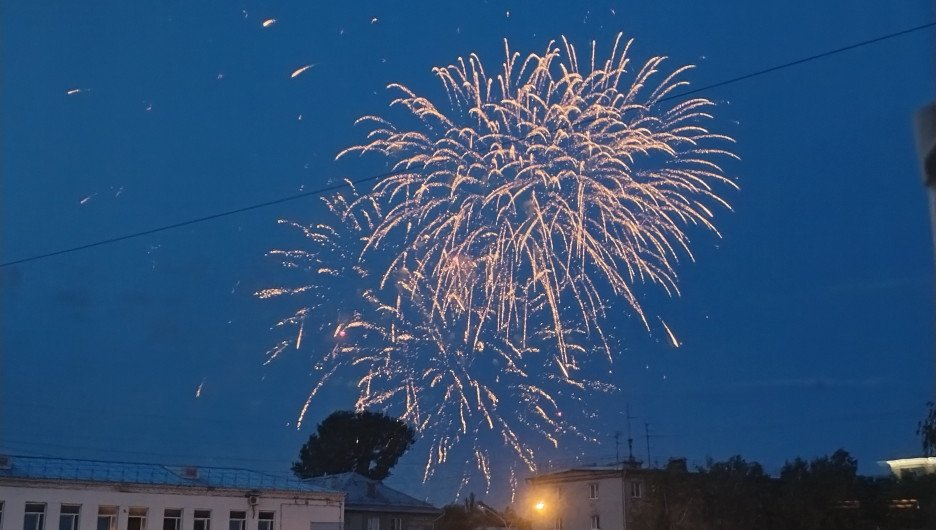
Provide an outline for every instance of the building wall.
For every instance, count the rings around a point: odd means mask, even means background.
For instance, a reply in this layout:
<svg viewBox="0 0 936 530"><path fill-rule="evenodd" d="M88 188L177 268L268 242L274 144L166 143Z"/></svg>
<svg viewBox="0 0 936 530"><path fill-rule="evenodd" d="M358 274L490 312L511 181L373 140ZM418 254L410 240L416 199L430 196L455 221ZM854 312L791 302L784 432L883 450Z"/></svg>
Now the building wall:
<svg viewBox="0 0 936 530"><path fill-rule="evenodd" d="M530 505L527 509L527 516L532 522L534 530L592 530L592 516L599 516L599 530L622 530L626 528L624 522L626 517L628 521L632 520L634 510L639 510L642 498L646 495L646 485L642 477L622 477L619 471L612 474L605 473L588 476L584 474L559 480L536 481L531 484L525 504ZM590 498L592 484L597 485L597 498ZM540 501L544 507L540 510L533 508ZM634 491L634 483L638 484L639 491ZM633 497L634 493L639 493L640 497Z"/></svg>
<svg viewBox="0 0 936 530"><path fill-rule="evenodd" d="M210 530L229 530L230 511L246 511L246 530L258 530L258 516L261 511L274 512L273 530L339 530L343 517L343 503L337 494L283 493L260 492L258 505L251 509L245 491L204 490L193 488L147 487L114 484L110 485L45 482L37 484L20 481L2 481L0 485L0 499L3 503L0 530L23 530L25 503L46 503L43 530L59 530L59 517L62 504L81 505L77 530L97 530L98 506L118 506L116 530L127 530L128 512L131 507L146 508L146 530L163 530L164 509L182 509L181 530L194 530L194 510L211 510Z"/></svg>
<svg viewBox="0 0 936 530"><path fill-rule="evenodd" d="M345 512L345 523L344 530L369 530L368 523L368 519L376 517L378 520L378 530L393 530L392 519L397 518L401 520L401 530L432 530L435 517L417 514L384 512L357 512L350 509Z"/></svg>

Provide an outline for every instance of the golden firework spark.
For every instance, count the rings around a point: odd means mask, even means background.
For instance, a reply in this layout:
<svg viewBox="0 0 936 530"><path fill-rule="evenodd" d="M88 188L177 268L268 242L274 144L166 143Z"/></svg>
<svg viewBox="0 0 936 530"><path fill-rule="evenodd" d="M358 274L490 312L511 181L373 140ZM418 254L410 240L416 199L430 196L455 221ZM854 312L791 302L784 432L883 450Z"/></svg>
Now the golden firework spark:
<svg viewBox="0 0 936 530"><path fill-rule="evenodd" d="M723 146L733 141L704 127L713 103L703 97L673 101L674 90L689 83L680 79L691 65L661 74L664 57L654 57L639 67L631 65L630 46L618 36L607 60L597 64L595 43L583 68L573 44L551 42L542 55L511 52L505 40L506 61L494 77L488 75L476 54L433 70L448 94L449 105L444 109L399 83L389 86L401 94L390 105L405 109L418 126L405 127L372 115L357 121L372 124L367 143L344 150L337 155L376 153L394 161L393 173L368 191L340 194L325 200L338 225L300 226L316 251L275 251L288 265L326 276L318 289L343 276L374 279L354 315L335 325L333 350L316 361L328 378L341 366L364 368L356 407L393 410L431 438L424 479L461 444L469 441L476 466L490 482L493 454L477 440L491 432L529 469L535 469L535 444L520 434L533 431L554 446L567 434L589 438L561 409L570 402L580 409L593 393L613 390L613 386L589 375L589 366L613 361L612 337L604 330L610 307L621 299L649 332L650 326L635 287L652 283L671 295L679 294L675 266L681 256L692 258L687 230L695 226L716 233L713 209L729 206L718 190L736 188L716 160L735 156ZM313 285L260 291L261 298L306 291ZM310 305L279 324L303 324ZM676 335L660 319L675 347Z"/></svg>
<svg viewBox="0 0 936 530"><path fill-rule="evenodd" d="M303 73L308 70L315 66L314 64L309 64L301 67L295 70L291 73L290 78L295 78Z"/></svg>

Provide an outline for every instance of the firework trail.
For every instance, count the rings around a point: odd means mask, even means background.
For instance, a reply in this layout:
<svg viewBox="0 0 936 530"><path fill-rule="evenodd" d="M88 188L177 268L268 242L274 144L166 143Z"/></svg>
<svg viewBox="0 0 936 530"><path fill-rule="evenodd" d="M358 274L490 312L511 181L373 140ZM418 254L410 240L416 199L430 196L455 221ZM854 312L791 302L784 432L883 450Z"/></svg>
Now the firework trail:
<svg viewBox="0 0 936 530"><path fill-rule="evenodd" d="M606 61L597 64L594 42L584 68L572 44L551 42L542 55L511 52L506 42L503 68L490 77L475 54L434 70L449 96L445 109L399 84L389 86L401 94L390 106L403 109L413 126L404 127L372 115L357 121L373 125L366 143L343 150L336 158L374 153L393 161L393 172L367 192L352 191L325 200L337 223L302 228L316 251L273 251L288 265L332 277L359 277L367 284L352 317L331 327L336 346L316 361L325 375L316 383L302 412L329 377L344 366L361 369L357 407L395 411L432 440L424 479L464 442L470 442L473 463L490 483L494 444L479 443L480 436L490 433L526 467L535 470L534 447L524 433L535 433L555 446L567 434L590 439L562 410L582 411L593 393L614 390L610 384L589 378L589 366L613 362L613 339L604 329L610 307L621 299L649 332L652 328L634 288L653 283L670 295L679 294L675 265L682 256L692 259L687 231L692 225L718 234L713 221L715 208L730 208L718 191L736 187L716 162L734 155L723 147L732 139L705 129L713 103L703 98L669 101L689 65L661 74L663 57L653 57L641 66L631 65L630 45L618 36ZM314 300L279 324L302 328L314 305L325 301L312 295L318 283L305 286L262 291L260 297L301 294ZM269 353L274 358L292 342L286 341Z"/></svg>

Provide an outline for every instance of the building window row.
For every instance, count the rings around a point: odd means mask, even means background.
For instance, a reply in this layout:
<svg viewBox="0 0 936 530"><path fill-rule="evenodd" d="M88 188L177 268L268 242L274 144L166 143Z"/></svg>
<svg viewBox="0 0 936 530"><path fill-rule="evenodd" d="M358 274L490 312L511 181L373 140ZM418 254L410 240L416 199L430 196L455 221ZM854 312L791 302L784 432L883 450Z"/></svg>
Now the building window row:
<svg viewBox="0 0 936 530"><path fill-rule="evenodd" d="M181 530L182 509L170 509L168 508L164 510L163 526L163 530Z"/></svg>
<svg viewBox="0 0 936 530"><path fill-rule="evenodd" d="M43 528L45 515L45 503L26 503L25 507L24 522L24 530L42 530Z"/></svg>
<svg viewBox="0 0 936 530"><path fill-rule="evenodd" d="M59 530L78 530L78 523L80 511L80 505L66 505L62 504L60 512L59 525Z"/></svg>
<svg viewBox="0 0 936 530"><path fill-rule="evenodd" d="M46 503L25 502L23 530L45 530ZM61 504L58 530L78 530L81 505L71 504ZM98 509L96 530L117 530L117 521L118 507L101 505ZM147 530L147 520L148 509L144 507L128 507L127 530ZM182 509L166 508L164 513L162 530L182 530ZM193 530L210 530L211 510L193 510ZM246 511L230 511L229 530L246 530ZM275 511L260 511L258 515L258 530L274 530ZM4 502L0 500L0 528L2 528Z"/></svg>
<svg viewBox="0 0 936 530"><path fill-rule="evenodd" d="M211 510L194 510L194 530L210 530Z"/></svg>
<svg viewBox="0 0 936 530"><path fill-rule="evenodd" d="M258 518L258 530L273 530L274 524L274 512L270 511L260 511Z"/></svg>
<svg viewBox="0 0 936 530"><path fill-rule="evenodd" d="M117 514L117 506L100 506L98 509L97 530L116 530Z"/></svg>

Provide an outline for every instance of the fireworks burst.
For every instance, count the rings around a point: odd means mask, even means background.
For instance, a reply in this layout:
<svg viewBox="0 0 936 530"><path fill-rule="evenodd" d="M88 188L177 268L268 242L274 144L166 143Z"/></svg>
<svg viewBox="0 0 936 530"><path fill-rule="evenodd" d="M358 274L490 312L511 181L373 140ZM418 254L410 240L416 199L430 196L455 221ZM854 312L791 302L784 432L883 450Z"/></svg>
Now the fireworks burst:
<svg viewBox="0 0 936 530"><path fill-rule="evenodd" d="M424 479L463 442L471 442L474 463L490 483L494 445L478 442L489 432L530 470L535 469L534 444L520 434L534 432L555 446L566 435L590 437L561 411L584 410L587 396L614 388L589 376L588 365L612 363L614 339L604 330L611 304L622 299L649 332L652 328L634 288L653 283L670 295L679 294L675 266L682 255L692 260L687 228L694 225L716 233L713 209L729 207L718 190L736 187L715 161L735 156L724 148L732 139L705 129L713 102L700 98L669 102L689 65L661 74L662 57L654 57L638 68L630 64L630 45L618 36L606 61L597 64L594 42L587 68L581 68L574 45L551 42L542 55L511 52L506 42L503 68L491 78L476 55L433 70L447 92L449 104L443 109L400 84L389 86L401 94L390 106L404 108L416 127L402 127L373 115L358 121L373 124L367 143L341 151L337 158L374 152L394 162L392 173L369 191L334 196L325 201L338 220L334 226L300 227L315 246L313 251L273 251L288 264L324 275L326 280L298 288L268 289L259 296L311 293L335 277L357 277L370 284L351 305L358 308L351 318L332 326L336 347L316 361L323 374L310 394L302 413L320 387L341 367L362 368L357 405L397 412L431 439ZM311 304L279 323L307 330ZM273 358L291 343L286 341L270 352Z"/></svg>

